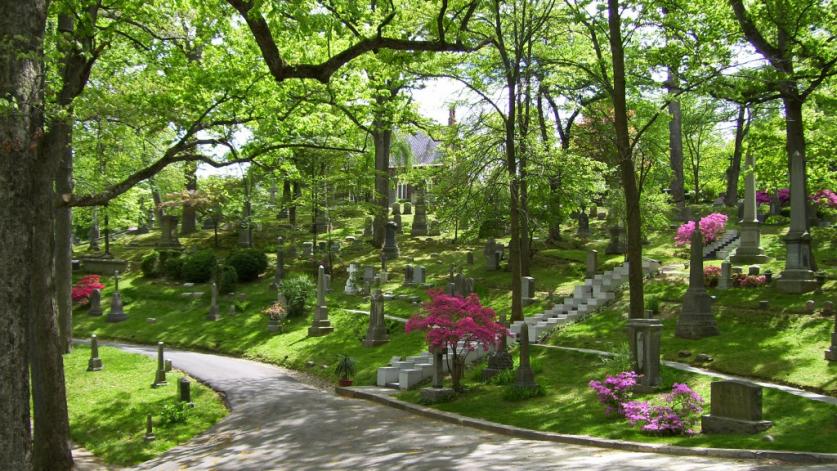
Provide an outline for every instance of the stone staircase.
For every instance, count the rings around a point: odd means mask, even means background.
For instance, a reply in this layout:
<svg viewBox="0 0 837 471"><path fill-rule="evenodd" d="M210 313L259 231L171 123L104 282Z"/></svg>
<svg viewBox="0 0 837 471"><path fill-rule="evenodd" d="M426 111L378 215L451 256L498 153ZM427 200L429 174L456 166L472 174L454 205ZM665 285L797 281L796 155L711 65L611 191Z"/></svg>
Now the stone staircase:
<svg viewBox="0 0 837 471"><path fill-rule="evenodd" d="M399 357L393 357L388 366L378 368L376 384L380 387L386 387L404 390L411 389L421 382L433 377L434 369L434 357L428 352L423 352L419 355L407 357L404 361ZM474 345L473 349L466 355L466 369L473 363L482 359L489 352L480 345ZM442 369L444 373L448 373L448 362L443 360ZM464 342L459 342L457 351L462 351L465 346ZM448 355L452 356L452 349L448 348Z"/></svg>
<svg viewBox="0 0 837 471"><path fill-rule="evenodd" d="M705 246L703 250L703 255L704 259L725 259L729 254L739 244L739 234L737 230L729 229L718 239Z"/></svg>
<svg viewBox="0 0 837 471"><path fill-rule="evenodd" d="M563 302L541 313L528 317L522 321L515 321L510 328L513 337L509 338L510 343L515 340L525 322L528 326L530 342L537 343L543 341L552 331L558 327L578 320L582 320L593 312L614 300L616 292L621 289L622 284L628 279L628 262L613 269L586 279L584 283L574 287L573 295L564 299ZM656 274L660 268L660 263L654 260L644 259L643 264L643 273L648 274Z"/></svg>

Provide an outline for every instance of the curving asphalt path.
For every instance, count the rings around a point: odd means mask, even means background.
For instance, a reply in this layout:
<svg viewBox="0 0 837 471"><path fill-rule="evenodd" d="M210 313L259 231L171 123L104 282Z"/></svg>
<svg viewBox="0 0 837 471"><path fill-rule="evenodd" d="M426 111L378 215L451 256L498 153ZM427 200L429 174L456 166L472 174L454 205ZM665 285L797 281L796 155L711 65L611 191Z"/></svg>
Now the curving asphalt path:
<svg viewBox="0 0 837 471"><path fill-rule="evenodd" d="M176 367L225 394L231 408L230 414L204 434L135 468L141 470L313 470L336 469L434 470L451 469L510 470L514 469L607 470L705 470L798 469L792 466L778 466L768 463L633 452L519 439L416 416L406 412L363 400L344 398L302 383L290 375L288 370L252 361L217 355L184 351L168 350L166 354ZM127 351L155 356L156 347L119 344L110 344ZM808 466L804 469L834 469L827 467Z"/></svg>

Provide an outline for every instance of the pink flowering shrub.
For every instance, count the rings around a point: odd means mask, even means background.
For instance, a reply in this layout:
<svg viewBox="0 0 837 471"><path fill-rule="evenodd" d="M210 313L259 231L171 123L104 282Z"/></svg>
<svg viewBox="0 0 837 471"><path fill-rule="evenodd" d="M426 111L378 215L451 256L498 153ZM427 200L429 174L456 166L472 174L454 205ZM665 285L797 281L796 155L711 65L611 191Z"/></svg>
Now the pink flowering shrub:
<svg viewBox="0 0 837 471"><path fill-rule="evenodd" d="M639 425L642 431L662 435L679 435L683 434L690 435L696 433L695 427L703 411L703 398L685 384L675 382L670 393L665 395L666 405L652 405L647 402L632 401L624 404L623 408L625 417L631 425Z"/></svg>
<svg viewBox="0 0 837 471"><path fill-rule="evenodd" d="M431 290L427 292L431 299L422 305L423 313L415 315L409 319L406 325L406 332L425 331L425 339L431 351L450 350L452 354L447 355L449 368L454 389L461 390L460 382L467 354L479 347L486 349L491 345L495 345L500 337L508 333L506 327L496 321L496 314L493 309L482 306L477 295L473 293L464 298L446 295L440 290Z"/></svg>
<svg viewBox="0 0 837 471"><path fill-rule="evenodd" d="M701 219L699 223L704 243L714 241L724 231L728 218L726 215L719 213L712 213ZM694 221L688 221L680 226L677 231L675 238L675 245L679 247L689 244L693 233L695 229L695 225Z"/></svg>
<svg viewBox="0 0 837 471"><path fill-rule="evenodd" d="M756 203L760 205L763 204L770 204L771 199L770 194L764 191L760 190L756 192Z"/></svg>
<svg viewBox="0 0 837 471"><path fill-rule="evenodd" d="M87 275L79 280L72 288L71 293L72 301L81 304L87 304L89 301L89 297L94 289L103 289L105 286L100 281L100 275Z"/></svg>
<svg viewBox="0 0 837 471"><path fill-rule="evenodd" d="M810 196L810 199L815 203L820 206L830 208L837 208L837 194L830 190L824 189L818 191Z"/></svg>
<svg viewBox="0 0 837 471"><path fill-rule="evenodd" d="M790 190L787 188L777 189L777 194L779 201L782 205L784 205L788 203L790 199Z"/></svg>
<svg viewBox="0 0 837 471"><path fill-rule="evenodd" d="M704 266L704 283L706 287L715 287L718 285L721 273L721 268L717 266Z"/></svg>
<svg viewBox="0 0 837 471"><path fill-rule="evenodd" d="M747 275L742 273L738 274L732 276L732 282L733 286L737 287L748 288L752 288L763 287L767 283L765 275Z"/></svg>
<svg viewBox="0 0 837 471"><path fill-rule="evenodd" d="M605 406L605 413L608 415L615 413L619 415L624 415L624 406L627 402L637 381L637 374L632 371L624 371L615 376L609 376L602 382L596 380L592 380L588 383L589 387L595 391L599 402Z"/></svg>

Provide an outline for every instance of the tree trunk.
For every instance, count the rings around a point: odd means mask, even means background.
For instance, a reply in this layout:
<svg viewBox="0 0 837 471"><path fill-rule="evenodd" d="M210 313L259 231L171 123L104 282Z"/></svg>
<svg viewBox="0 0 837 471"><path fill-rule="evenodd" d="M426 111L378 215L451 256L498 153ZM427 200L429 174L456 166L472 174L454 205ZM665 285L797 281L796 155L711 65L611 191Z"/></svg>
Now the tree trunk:
<svg viewBox="0 0 837 471"><path fill-rule="evenodd" d="M550 175L548 179L550 194L547 200L547 206L550 217L548 219L548 240L551 242L557 242L561 240L560 220L560 201L557 194L560 189L560 178L556 175ZM549 149L549 141L543 104L543 94L540 88L537 94L536 105L540 135L545 149ZM560 122L555 124L560 126Z"/></svg>
<svg viewBox="0 0 837 471"><path fill-rule="evenodd" d="M637 184L634 164L631 153L629 138L626 99L626 88L624 54L621 32L621 22L618 0L608 0L608 22L610 35L609 39L613 66L613 87L612 98L614 109L614 123L616 138L616 146L619 156L619 166L626 200L627 226L627 257L629 264L629 285L630 299L629 318L642 318L644 309L642 264L641 221L639 198L639 189Z"/></svg>
<svg viewBox="0 0 837 471"><path fill-rule="evenodd" d="M375 197L376 207L373 226L373 244L376 248L382 246L385 238L385 230L388 219L389 199L389 156L390 152L392 131L384 127L383 121L377 118L372 132L375 154Z"/></svg>
<svg viewBox="0 0 837 471"><path fill-rule="evenodd" d="M73 247L72 222L72 209L67 206L60 206L55 209L55 249L54 253L55 275L55 287L61 350L65 353L69 353L72 345L72 251ZM60 161L55 182L56 192L60 195L71 194L73 190L73 155L71 147L72 131L72 126L64 122L55 122L50 133L54 135L56 148L49 150L62 154L54 156Z"/></svg>
<svg viewBox="0 0 837 471"><path fill-rule="evenodd" d="M506 165L509 179L510 201L510 223L509 262L511 272L512 290L512 302L511 321L523 320L521 293L521 257L519 200L518 177L517 173L518 169L515 147L515 110L516 104L515 91L516 87L514 78L507 81L508 97L508 114L505 120L505 143Z"/></svg>
<svg viewBox="0 0 837 471"><path fill-rule="evenodd" d="M152 198L154 205L154 212L158 227L162 227L161 221L164 214L163 208L161 207L162 201L161 195L159 189L155 183L150 179L151 187Z"/></svg>
<svg viewBox="0 0 837 471"><path fill-rule="evenodd" d="M280 215L281 214L287 215L288 209L290 206L290 202L292 198L291 190L291 181L286 178L283 181L282 203Z"/></svg>
<svg viewBox="0 0 837 471"><path fill-rule="evenodd" d="M184 204L182 212L182 218L180 234L185 235L191 234L196 231L197 223L197 212L195 206L187 204ZM193 163L187 163L185 170L186 185L185 186L186 190L193 192L197 191L197 165Z"/></svg>
<svg viewBox="0 0 837 471"><path fill-rule="evenodd" d="M669 124L669 140L670 162L672 171L671 192L674 201L678 208L683 208L685 205L685 191L683 163L682 117L680 102L676 100L672 100L668 106L671 117ZM667 84L670 93L678 91L678 79L674 70L669 69Z"/></svg>
<svg viewBox="0 0 837 471"><path fill-rule="evenodd" d="M296 226L297 220L296 210L297 208L297 202L301 196L301 187L299 181L294 181L292 185L294 198L289 207L288 213L289 215L289 224L292 226Z"/></svg>
<svg viewBox="0 0 837 471"><path fill-rule="evenodd" d="M734 145L734 149L730 165L726 172L727 185L724 200L724 204L729 207L736 206L738 199L738 184L740 173L741 163L741 159L743 151L743 142L749 126L745 124L745 115L747 107L745 104L739 105L738 115L736 121L736 128Z"/></svg>

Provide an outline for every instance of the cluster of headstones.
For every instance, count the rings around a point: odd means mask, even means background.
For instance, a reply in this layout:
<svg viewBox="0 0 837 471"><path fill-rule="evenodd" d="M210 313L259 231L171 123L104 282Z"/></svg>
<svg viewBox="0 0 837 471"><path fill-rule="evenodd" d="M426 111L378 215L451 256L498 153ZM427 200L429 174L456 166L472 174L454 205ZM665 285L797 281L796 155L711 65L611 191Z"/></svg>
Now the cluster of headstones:
<svg viewBox="0 0 837 471"><path fill-rule="evenodd" d="M119 288L119 272L117 271L113 275L114 287L114 291L111 297L110 310L106 318L106 322L116 323L126 320L128 317L124 311ZM89 305L88 313L92 316L99 316L103 315L101 303L102 294L100 289L94 289L88 297Z"/></svg>
<svg viewBox="0 0 837 471"><path fill-rule="evenodd" d="M473 278L469 277L465 277L460 268L459 270L455 270L453 266L451 266L448 277L448 281L446 285L446 294L463 298L467 296L475 291L475 283Z"/></svg>
<svg viewBox="0 0 837 471"><path fill-rule="evenodd" d="M377 272L373 266L366 266L360 267L355 263L351 263L348 268L347 272L348 276L344 289L344 293L350 295L370 295L377 279L378 283L385 283L388 279L388 272L384 269ZM385 268L385 260L383 264Z"/></svg>
<svg viewBox="0 0 837 471"><path fill-rule="evenodd" d="M404 285L409 286L424 287L426 284L426 271L424 266L415 266L411 264L407 264L404 268Z"/></svg>
<svg viewBox="0 0 837 471"><path fill-rule="evenodd" d="M332 241L330 245L329 245L328 241L318 241L316 251L318 253L339 253L342 247L339 241ZM303 257L312 257L315 253L315 247L313 241L307 241L302 243L302 253Z"/></svg>
<svg viewBox="0 0 837 471"><path fill-rule="evenodd" d="M498 244L493 238L489 238L483 250L483 255L485 259L486 268L489 270L494 271L500 270L501 266L501 262L505 256L505 248L502 244Z"/></svg>

